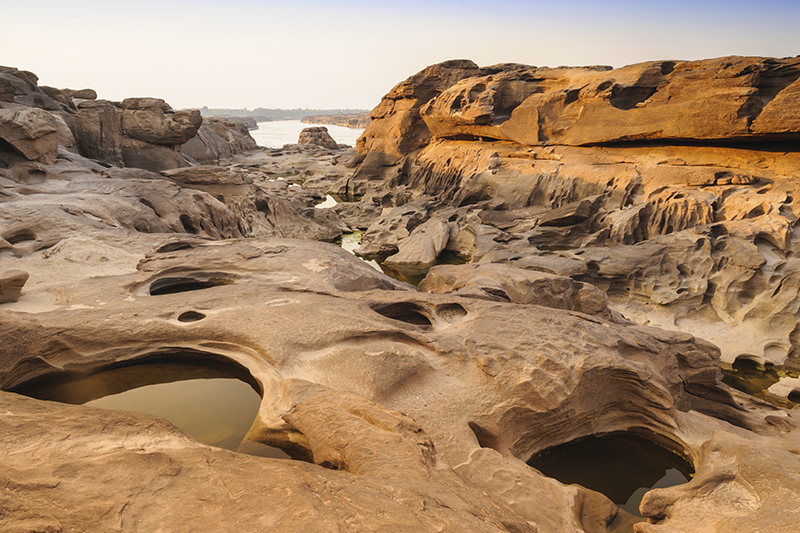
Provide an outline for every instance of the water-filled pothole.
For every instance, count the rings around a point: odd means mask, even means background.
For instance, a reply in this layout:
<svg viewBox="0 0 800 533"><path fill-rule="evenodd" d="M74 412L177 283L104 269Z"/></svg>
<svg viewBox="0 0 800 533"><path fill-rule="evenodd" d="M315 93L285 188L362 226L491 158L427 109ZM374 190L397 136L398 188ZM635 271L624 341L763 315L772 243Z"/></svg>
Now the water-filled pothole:
<svg viewBox="0 0 800 533"><path fill-rule="evenodd" d="M794 378L798 377L798 373L768 365L763 367L752 361L739 357L732 366L722 365L721 369L723 376L722 382L733 388L780 407L791 409L800 401L799 395L791 395L786 399L769 392L769 388L779 382L782 377L789 377Z"/></svg>
<svg viewBox="0 0 800 533"><path fill-rule="evenodd" d="M40 399L107 409L145 413L160 416L201 442L234 451L238 451L259 410L261 399L258 384L247 371L237 365L216 361L176 362L160 359L91 373L75 373L43 378L15 388L14 392ZM245 441L242 452L260 456L289 458L282 450Z"/></svg>
<svg viewBox="0 0 800 533"><path fill-rule="evenodd" d="M566 484L577 484L603 494L628 513L640 516L638 508L642 498L648 490L687 483L694 473L694 467L683 455L637 434L622 432L584 438L544 450L530 459L527 463L547 476Z"/></svg>

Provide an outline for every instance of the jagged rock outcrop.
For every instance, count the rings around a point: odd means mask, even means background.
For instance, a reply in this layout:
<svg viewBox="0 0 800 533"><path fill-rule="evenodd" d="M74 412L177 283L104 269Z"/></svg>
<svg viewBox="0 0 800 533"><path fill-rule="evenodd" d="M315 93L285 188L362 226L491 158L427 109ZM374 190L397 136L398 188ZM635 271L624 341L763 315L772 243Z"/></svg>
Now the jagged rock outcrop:
<svg viewBox="0 0 800 533"><path fill-rule="evenodd" d="M202 119L199 112L174 112L163 100L151 98L134 98L125 100L119 104L104 100L83 100L78 103L76 115L65 115L65 119L74 132L79 152L83 155L110 165L135 167L155 171L188 166L180 151L180 146L195 135Z"/></svg>
<svg viewBox="0 0 800 533"><path fill-rule="evenodd" d="M34 107L54 111L63 111L74 108L74 104L62 95L54 99L45 89L38 86L38 77L33 73L26 71L22 71L12 67L0 66L0 108L6 108L7 104L28 107Z"/></svg>
<svg viewBox="0 0 800 533"><path fill-rule="evenodd" d="M800 278L795 262L800 158L794 145L652 145L531 145L470 133L502 124L484 124L488 95L465 101L458 134L446 135L448 120L434 121L436 104L490 76L505 83L501 101L533 104L546 90L521 98L538 79L521 64L479 68L468 61L454 61L429 68L392 90L376 111L350 171L352 151L297 145L233 155L233 164L147 169L128 164L177 149L196 121L192 113L173 112L159 99L138 99L123 106L66 91L37 88L33 75L0 69L0 109L15 110L46 96L56 118L56 160L33 160L6 141L0 144L0 262L16 288L26 276L24 289L0 307L0 476L0 531L114 530L239 531L255 528L285 531L407 531L653 533L794 532L800 517L800 468L795 383L786 368L796 359ZM148 375L148 363L228 365L245 375L261 400L238 454L201 443L156 416L60 404L36 393L43 387L130 366ZM618 433L635 436L696 470L688 482L646 492L635 517L600 493L545 476L531 461L563 444ZM793 60L753 60L758 98L775 95L748 127L754 138L794 136L791 112L779 120L766 110L793 99ZM738 357L763 366L782 362L782 404L773 405L727 387L719 366ZM369 223L359 254L425 276L417 290L378 271L335 245L320 242ZM109 160L121 149L123 167L79 155L82 129L105 119L123 134L106 147ZM315 208L336 185L362 201L330 209ZM609 76L614 70L552 69L557 76ZM266 446L281 448L294 460L246 455ZM435 266L448 251L472 264ZM677 80L660 61L654 81ZM543 119L543 126L580 118L568 115ZM774 121L767 129L754 126L762 115ZM542 104L542 117L561 108ZM656 67L619 68L629 74ZM206 143L198 150L219 160ZM722 93L733 82L721 75Z"/></svg>
<svg viewBox="0 0 800 533"><path fill-rule="evenodd" d="M448 83L407 102L416 113L391 112L397 89L387 94L359 146L360 165L345 186L391 206L418 199L427 203L424 220L440 211L448 220L451 237L445 248L480 262L502 262L591 282L608 293L613 308L642 323L690 332L719 343L728 364L741 357L800 368L796 360L798 297L794 261L800 155L797 107L792 105L800 78L800 59L730 57L703 61L656 61L615 69L603 67L548 69L513 64L454 71L450 63L432 66L397 87L420 87L431 78ZM363 237L370 249L399 248L406 235L390 235L368 230ZM390 146L380 139L413 120L416 132L397 135ZM375 230L390 223L388 209L384 219L373 222ZM411 218L392 221L393 227L403 227Z"/></svg>
<svg viewBox="0 0 800 533"><path fill-rule="evenodd" d="M511 141L526 145L581 145L639 141L779 139L800 138L800 122L794 109L800 89L800 58L783 59L738 57L727 57L712 60L690 61L656 61L612 69L608 67L548 69L516 65L461 80L425 104L419 112L436 138L480 137Z"/></svg>
<svg viewBox="0 0 800 533"><path fill-rule="evenodd" d="M204 127L202 116L198 110L175 111L163 100L155 98L129 98L119 102L98 99L93 89L72 90L38 86L38 78L31 73L0 66L0 139L29 160L49 164L54 163L60 146L107 165L133 167L154 171L184 167L196 162L205 163L229 160L233 155L256 147L255 142L243 126L222 121L212 121ZM188 145L188 158L181 153L182 147Z"/></svg>

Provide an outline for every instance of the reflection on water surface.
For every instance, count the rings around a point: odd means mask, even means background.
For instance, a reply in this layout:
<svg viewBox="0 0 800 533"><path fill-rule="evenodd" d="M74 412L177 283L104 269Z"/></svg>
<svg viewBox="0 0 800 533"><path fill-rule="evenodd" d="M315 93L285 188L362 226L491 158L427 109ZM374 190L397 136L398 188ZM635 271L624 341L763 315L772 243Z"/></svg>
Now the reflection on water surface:
<svg viewBox="0 0 800 533"><path fill-rule="evenodd" d="M639 516L638 508L644 494L651 489L660 488L686 483L694 473L692 465L682 456L647 439L635 434L613 433L606 435L583 439L545 450L530 459L527 463L546 475L567 484L577 484L602 493L627 512Z"/></svg>

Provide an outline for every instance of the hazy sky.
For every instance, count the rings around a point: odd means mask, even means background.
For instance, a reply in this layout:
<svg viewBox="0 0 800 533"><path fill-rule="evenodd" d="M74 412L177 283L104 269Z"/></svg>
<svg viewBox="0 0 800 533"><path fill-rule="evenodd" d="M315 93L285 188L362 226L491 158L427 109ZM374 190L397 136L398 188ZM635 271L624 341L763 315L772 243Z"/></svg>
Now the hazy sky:
<svg viewBox="0 0 800 533"><path fill-rule="evenodd" d="M34 72L42 85L73 88L93 87L101 98L117 100L130 96L161 96L174 107L372 108L392 86L428 65L449 59L471 59L482 66L509 61L542 66L605 64L616 66L656 59L696 59L728 55L793 56L800 54L800 0L720 0L604 1L419 0L323 2L319 0L270 1L244 0L163 0L128 1L0 0L4 28L0 32L0 64Z"/></svg>

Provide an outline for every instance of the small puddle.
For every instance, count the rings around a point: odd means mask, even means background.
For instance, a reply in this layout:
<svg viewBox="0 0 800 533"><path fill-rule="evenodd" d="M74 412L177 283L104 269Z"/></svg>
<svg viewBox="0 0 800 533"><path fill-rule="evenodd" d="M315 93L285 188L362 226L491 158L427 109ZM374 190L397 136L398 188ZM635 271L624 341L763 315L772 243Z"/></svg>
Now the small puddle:
<svg viewBox="0 0 800 533"><path fill-rule="evenodd" d="M635 516L641 516L638 507L645 493L652 489L668 487L685 483L694 475L694 467L681 455L638 435L629 433L612 433L606 435L581 439L545 450L531 458L527 463L545 475L566 484L577 484L605 495L622 509Z"/></svg>
<svg viewBox="0 0 800 533"><path fill-rule="evenodd" d="M363 235L363 231L356 231L351 233L343 234L338 238L334 242L345 250L355 255L354 251L361 246ZM366 260L358 257L363 261L379 272L384 272L377 262L373 260Z"/></svg>
<svg viewBox="0 0 800 533"><path fill-rule="evenodd" d="M280 458L289 458L282 450L244 440L259 410L261 399L257 383L245 370L230 364L211 362L202 364L153 362L114 368L87 375L82 374L54 377L19 387L14 391L35 398L106 409L146 413L164 418L199 441L214 446L253 455Z"/></svg>
<svg viewBox="0 0 800 533"><path fill-rule="evenodd" d="M329 194L326 194L326 199L322 202L313 206L320 209L324 208L329 208L333 207L339 203L336 198Z"/></svg>

